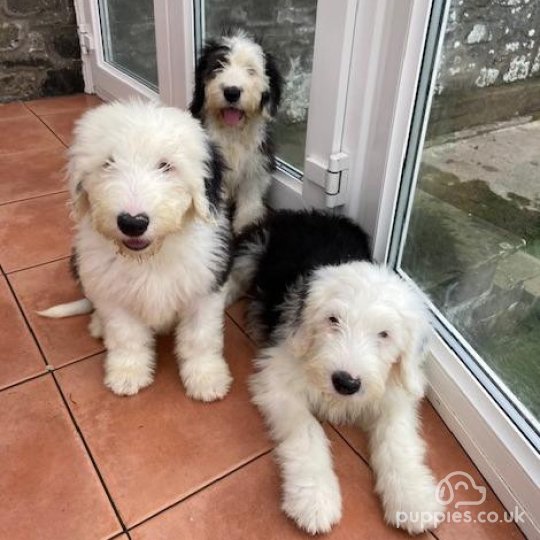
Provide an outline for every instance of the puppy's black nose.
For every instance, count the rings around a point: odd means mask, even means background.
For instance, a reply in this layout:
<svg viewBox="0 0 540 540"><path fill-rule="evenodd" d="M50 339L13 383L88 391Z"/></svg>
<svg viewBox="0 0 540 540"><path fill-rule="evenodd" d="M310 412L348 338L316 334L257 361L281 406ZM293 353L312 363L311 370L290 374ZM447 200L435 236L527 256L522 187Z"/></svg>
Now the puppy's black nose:
<svg viewBox="0 0 540 540"><path fill-rule="evenodd" d="M130 237L137 237L142 235L147 230L149 223L149 219L148 215L143 213L133 216L125 212L118 215L117 220L117 225L121 232Z"/></svg>
<svg viewBox="0 0 540 540"><path fill-rule="evenodd" d="M223 93L225 98L229 103L233 103L237 102L240 97L242 91L239 87L235 86L231 86L223 88Z"/></svg>
<svg viewBox="0 0 540 540"><path fill-rule="evenodd" d="M332 383L335 389L339 394L346 395L351 395L355 393L360 389L361 385L360 379L354 378L348 373L344 371L337 371L332 374Z"/></svg>

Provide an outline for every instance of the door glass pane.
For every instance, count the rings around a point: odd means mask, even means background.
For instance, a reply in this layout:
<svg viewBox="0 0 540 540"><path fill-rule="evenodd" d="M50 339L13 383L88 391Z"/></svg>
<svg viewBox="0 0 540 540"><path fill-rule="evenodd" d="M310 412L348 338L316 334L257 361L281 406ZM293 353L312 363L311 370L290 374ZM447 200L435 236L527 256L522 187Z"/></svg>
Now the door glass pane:
<svg viewBox="0 0 540 540"><path fill-rule="evenodd" d="M125 73L157 91L158 83L153 0L100 0L99 4L104 55L106 61Z"/></svg>
<svg viewBox="0 0 540 540"><path fill-rule="evenodd" d="M537 427L540 416L540 238L540 64L540 11L538 2L493 2L480 4L475 0L452 0L450 5L432 91L432 100L428 111L425 100L415 113L415 121L429 115L425 141L410 152L404 171L417 170L415 190L405 196L412 204L408 229L401 231L401 252L396 262L428 295L457 333L481 359L476 364L493 377L520 415ZM425 65L423 71L429 74L431 66Z"/></svg>
<svg viewBox="0 0 540 540"><path fill-rule="evenodd" d="M252 0L235 0L231 3L220 0L205 0L198 3L202 10L200 27L205 29L203 39L221 36L223 29L242 28L260 40L264 48L274 56L284 78L284 85L281 106L274 127L275 141L279 158L295 169L300 175L303 170L310 83L312 64L317 0L272 0L256 2Z"/></svg>

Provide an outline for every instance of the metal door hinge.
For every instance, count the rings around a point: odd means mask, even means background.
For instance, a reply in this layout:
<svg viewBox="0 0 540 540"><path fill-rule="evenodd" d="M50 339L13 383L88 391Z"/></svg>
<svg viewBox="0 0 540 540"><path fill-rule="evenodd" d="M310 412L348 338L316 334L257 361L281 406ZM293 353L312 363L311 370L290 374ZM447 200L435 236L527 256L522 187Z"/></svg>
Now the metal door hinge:
<svg viewBox="0 0 540 540"><path fill-rule="evenodd" d="M304 176L308 179L324 189L325 197L325 203L328 208L333 208L345 204L347 195L348 183L349 155L345 153L341 152L330 155L326 163L317 158L311 157L306 158L304 170Z"/></svg>
<svg viewBox="0 0 540 540"><path fill-rule="evenodd" d="M94 50L94 42L93 37L89 30L88 25L84 24L80 24L77 28L81 50L81 54L84 55L88 54Z"/></svg>

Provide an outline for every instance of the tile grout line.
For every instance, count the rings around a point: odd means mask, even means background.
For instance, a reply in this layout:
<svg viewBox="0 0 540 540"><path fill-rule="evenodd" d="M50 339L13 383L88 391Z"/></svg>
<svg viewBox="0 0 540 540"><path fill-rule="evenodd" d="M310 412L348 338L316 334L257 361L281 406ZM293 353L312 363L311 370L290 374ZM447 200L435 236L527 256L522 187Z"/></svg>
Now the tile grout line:
<svg viewBox="0 0 540 540"><path fill-rule="evenodd" d="M94 468L100 482L117 518L122 529L122 532L127 533L128 531L126 526L108 488L93 456L90 450L90 448L79 426L60 385L56 377L56 373L52 370L51 375L57 389L70 417L74 427L79 436L85 450Z"/></svg>
<svg viewBox="0 0 540 540"><path fill-rule="evenodd" d="M5 272L5 276L7 277L14 274L28 270L33 269L53 263L68 259L70 258L70 255L66 255L61 257L32 265L27 267L17 269Z"/></svg>
<svg viewBox="0 0 540 540"><path fill-rule="evenodd" d="M68 144L67 146L62 140L46 123L42 118L42 117L38 115L31 109L25 105L24 105L28 111L44 125L64 147L64 148L68 148Z"/></svg>
<svg viewBox="0 0 540 540"><path fill-rule="evenodd" d="M0 393L14 388L49 374L51 371L47 369L44 371L37 374L31 375L23 379L13 383L11 383L1 388L0 389Z"/></svg>
<svg viewBox="0 0 540 540"><path fill-rule="evenodd" d="M147 517L140 521L129 527L129 532L173 508L185 502L198 494L246 467L263 457L271 453L274 449L273 447L257 455L245 462L208 483L182 498L174 502L148 517Z"/></svg>
<svg viewBox="0 0 540 540"><path fill-rule="evenodd" d="M13 297L21 315L33 339L44 362L45 366L48 371L52 367L48 362L40 343L33 329L30 324L28 319L23 309L20 301L7 275L6 276L6 281L9 289Z"/></svg>
<svg viewBox="0 0 540 540"><path fill-rule="evenodd" d="M59 191L55 191L38 195L27 197L20 199L2 202L0 203L0 207L3 207L12 204L24 202L38 199L53 195L57 195L70 192L66 189L64 189Z"/></svg>
<svg viewBox="0 0 540 540"><path fill-rule="evenodd" d="M334 431L345 443L361 460L368 468L372 471L371 465L370 465L369 461L362 456L360 452L356 450L352 444L346 439L332 423L328 423L328 424Z"/></svg>
<svg viewBox="0 0 540 540"><path fill-rule="evenodd" d="M53 368L49 372L62 400L73 425L79 436L85 450L89 458L108 499L119 522L124 533L127 533L127 529L116 506L112 497L105 483L101 473L87 443L63 393L60 385L57 379ZM8 278L7 280L9 288L15 299L16 303L27 326L32 336L45 363L46 367L53 367L48 364L42 348L26 316L11 284Z"/></svg>
<svg viewBox="0 0 540 540"><path fill-rule="evenodd" d="M254 347L258 352L260 348L258 345L250 336L238 322L230 315L225 311L225 314L231 321L241 332L249 341Z"/></svg>

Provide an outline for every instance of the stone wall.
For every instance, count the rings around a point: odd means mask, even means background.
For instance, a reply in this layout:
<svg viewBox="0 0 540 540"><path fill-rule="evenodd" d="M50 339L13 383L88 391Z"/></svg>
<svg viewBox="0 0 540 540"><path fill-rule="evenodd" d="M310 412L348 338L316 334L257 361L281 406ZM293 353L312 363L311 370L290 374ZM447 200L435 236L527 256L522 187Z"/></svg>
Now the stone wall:
<svg viewBox="0 0 540 540"><path fill-rule="evenodd" d="M81 92L84 87L81 70L80 49L77 35L75 14L72 0L0 0L0 102Z"/></svg>
<svg viewBox="0 0 540 540"><path fill-rule="evenodd" d="M436 90L437 94L503 85L534 78L540 78L540 0L453 0L450 9Z"/></svg>
<svg viewBox="0 0 540 540"><path fill-rule="evenodd" d="M432 135L439 135L480 125L509 120L517 116L531 115L536 116L540 111L540 0L453 0L450 9L436 85L430 129Z"/></svg>

